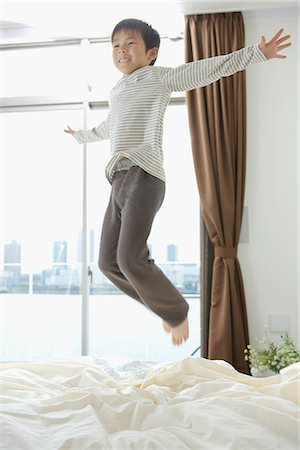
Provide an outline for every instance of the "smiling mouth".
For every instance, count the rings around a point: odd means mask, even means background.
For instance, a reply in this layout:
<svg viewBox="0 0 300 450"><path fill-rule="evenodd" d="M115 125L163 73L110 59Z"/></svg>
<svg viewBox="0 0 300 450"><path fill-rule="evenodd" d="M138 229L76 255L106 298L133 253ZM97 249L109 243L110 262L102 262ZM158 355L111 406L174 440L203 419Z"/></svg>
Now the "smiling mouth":
<svg viewBox="0 0 300 450"><path fill-rule="evenodd" d="M120 58L119 61L119 63L126 63L130 61L130 59L128 58Z"/></svg>

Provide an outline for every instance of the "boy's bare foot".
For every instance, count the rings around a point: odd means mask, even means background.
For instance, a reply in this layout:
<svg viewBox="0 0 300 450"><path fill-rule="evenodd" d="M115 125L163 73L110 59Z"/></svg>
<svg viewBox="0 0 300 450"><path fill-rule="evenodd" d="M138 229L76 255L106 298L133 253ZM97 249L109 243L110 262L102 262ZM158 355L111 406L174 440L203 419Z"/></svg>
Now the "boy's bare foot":
<svg viewBox="0 0 300 450"><path fill-rule="evenodd" d="M171 327L167 322L163 320L163 326L164 330L168 333L170 333L172 328Z"/></svg>
<svg viewBox="0 0 300 450"><path fill-rule="evenodd" d="M172 328L172 341L173 345L180 345L189 338L189 325L188 318L186 318L181 324L176 327Z"/></svg>
<svg viewBox="0 0 300 450"><path fill-rule="evenodd" d="M171 327L167 322L163 321L163 327L166 332L169 333L171 332L172 336L172 341L173 345L180 345L189 338L189 325L188 318L186 318L181 324L176 327Z"/></svg>

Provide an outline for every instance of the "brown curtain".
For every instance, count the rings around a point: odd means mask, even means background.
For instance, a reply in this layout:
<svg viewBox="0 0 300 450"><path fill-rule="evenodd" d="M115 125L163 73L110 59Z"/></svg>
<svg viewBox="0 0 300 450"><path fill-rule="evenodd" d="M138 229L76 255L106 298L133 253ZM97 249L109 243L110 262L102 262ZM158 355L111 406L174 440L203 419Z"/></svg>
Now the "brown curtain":
<svg viewBox="0 0 300 450"><path fill-rule="evenodd" d="M227 361L240 371L249 374L249 368L244 358L244 350L249 341L245 298L241 271L237 256L237 250L242 220L245 180L246 152L246 103L245 70L220 80L208 86L187 92L187 101L193 156L203 218L209 237L214 249L209 317L202 317L202 328L208 327L207 348L208 359L222 359ZM185 16L185 46L186 62L202 59L229 53L245 46L243 18L241 13L223 13Z"/></svg>

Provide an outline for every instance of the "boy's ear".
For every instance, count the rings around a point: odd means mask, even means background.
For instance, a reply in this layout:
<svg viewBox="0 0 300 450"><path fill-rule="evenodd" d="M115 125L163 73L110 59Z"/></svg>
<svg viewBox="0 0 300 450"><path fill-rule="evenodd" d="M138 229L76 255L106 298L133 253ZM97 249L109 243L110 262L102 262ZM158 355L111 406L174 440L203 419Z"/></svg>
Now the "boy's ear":
<svg viewBox="0 0 300 450"><path fill-rule="evenodd" d="M150 62L156 59L158 55L158 49L157 47L153 47L153 48L148 50L148 58Z"/></svg>

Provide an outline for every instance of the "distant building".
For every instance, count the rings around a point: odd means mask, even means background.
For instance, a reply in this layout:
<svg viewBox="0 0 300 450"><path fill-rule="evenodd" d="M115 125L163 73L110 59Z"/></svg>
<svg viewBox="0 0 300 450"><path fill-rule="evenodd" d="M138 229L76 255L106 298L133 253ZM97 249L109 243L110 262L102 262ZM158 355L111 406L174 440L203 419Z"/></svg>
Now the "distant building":
<svg viewBox="0 0 300 450"><path fill-rule="evenodd" d="M20 264L21 262L21 245L16 242L18 241L12 240L10 244L6 244L5 246L4 263Z"/></svg>
<svg viewBox="0 0 300 450"><path fill-rule="evenodd" d="M173 244L169 244L167 247L167 261L177 261L178 259L178 246Z"/></svg>
<svg viewBox="0 0 300 450"><path fill-rule="evenodd" d="M184 263L176 262L170 262L166 263L158 264L164 273L177 288L182 294L199 294L200 290L200 280L199 273L200 275L199 266L197 263L193 263L183 262Z"/></svg>
<svg viewBox="0 0 300 450"><path fill-rule="evenodd" d="M53 265L57 265L61 266L67 264L67 242L65 241L54 241L53 244Z"/></svg>
<svg viewBox="0 0 300 450"><path fill-rule="evenodd" d="M9 273L10 275L15 277L20 276L21 272L21 245L16 242L18 241L12 240L10 244L6 244L4 248L4 271Z"/></svg>
<svg viewBox="0 0 300 450"><path fill-rule="evenodd" d="M44 269L38 274L33 274L33 293L62 294L79 294L81 289L81 283L80 276L77 270L71 269L64 265L54 265L52 269Z"/></svg>

